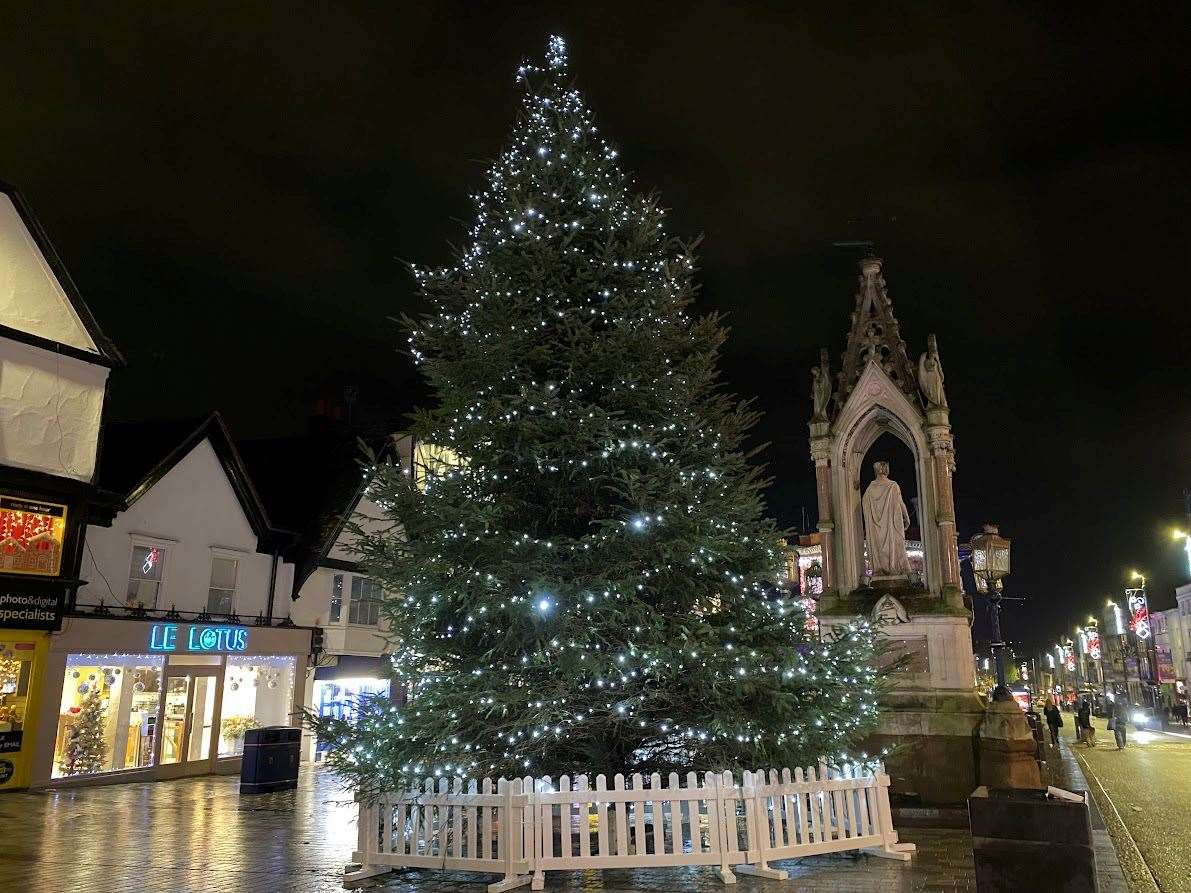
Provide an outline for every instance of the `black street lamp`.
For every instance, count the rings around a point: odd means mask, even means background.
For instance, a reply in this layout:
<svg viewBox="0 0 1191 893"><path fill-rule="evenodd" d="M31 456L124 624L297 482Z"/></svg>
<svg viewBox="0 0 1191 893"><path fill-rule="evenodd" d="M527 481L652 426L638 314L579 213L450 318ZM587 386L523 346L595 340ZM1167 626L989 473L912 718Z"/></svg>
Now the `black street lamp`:
<svg viewBox="0 0 1191 893"><path fill-rule="evenodd" d="M1014 699L1007 685L1004 661L1004 643L1001 631L1000 619L1003 579L1010 571L1010 540L1000 536L998 525L984 524L982 534L973 537L971 541L971 562L977 591L989 597L993 639L992 646L995 662L997 683L993 693L993 701L1008 701Z"/></svg>

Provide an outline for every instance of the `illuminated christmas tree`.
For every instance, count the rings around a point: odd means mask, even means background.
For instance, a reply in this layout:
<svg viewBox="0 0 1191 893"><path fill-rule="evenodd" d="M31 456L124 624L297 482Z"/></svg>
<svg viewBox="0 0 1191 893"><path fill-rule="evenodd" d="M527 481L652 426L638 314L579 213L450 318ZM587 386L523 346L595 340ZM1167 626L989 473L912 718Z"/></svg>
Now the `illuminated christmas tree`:
<svg viewBox="0 0 1191 893"><path fill-rule="evenodd" d="M69 732L65 747L62 770L65 775L76 775L91 774L102 771L105 767L107 747L104 737L104 709L98 689L93 689L84 699L75 721Z"/></svg>
<svg viewBox="0 0 1191 893"><path fill-rule="evenodd" d="M410 325L413 355L435 391L438 408L418 414L411 431L436 457L412 477L396 466L379 466L370 494L395 522L381 532L358 530L361 563L388 591L381 610L391 623L394 671L412 698L405 709L365 702L354 720L316 720L317 734L332 744L331 764L365 792L426 774L512 775L796 766L834 756L858 741L875 720L877 676L870 668L873 632L863 623L830 644L812 638L798 605L773 586L783 564L778 531L762 514L763 477L747 460L741 442L757 415L720 390L716 359L726 333L717 317L691 317L695 264L689 246L666 234L656 196L636 194L571 83L563 41L552 37L544 66L524 65L517 77L526 92L510 146L490 168L468 245L449 268L414 271L433 312Z"/></svg>

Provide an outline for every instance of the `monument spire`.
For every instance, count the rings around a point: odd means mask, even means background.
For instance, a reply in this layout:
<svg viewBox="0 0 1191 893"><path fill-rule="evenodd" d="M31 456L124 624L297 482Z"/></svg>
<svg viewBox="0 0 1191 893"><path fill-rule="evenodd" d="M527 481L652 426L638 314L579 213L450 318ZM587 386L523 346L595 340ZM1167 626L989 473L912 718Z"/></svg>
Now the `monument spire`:
<svg viewBox="0 0 1191 893"><path fill-rule="evenodd" d="M894 315L882 273L882 259L870 255L860 261L861 270L849 334L838 379L836 398L839 406L845 402L870 360L875 360L898 388L915 401L917 388L915 368L908 356L905 342L901 339L899 323Z"/></svg>

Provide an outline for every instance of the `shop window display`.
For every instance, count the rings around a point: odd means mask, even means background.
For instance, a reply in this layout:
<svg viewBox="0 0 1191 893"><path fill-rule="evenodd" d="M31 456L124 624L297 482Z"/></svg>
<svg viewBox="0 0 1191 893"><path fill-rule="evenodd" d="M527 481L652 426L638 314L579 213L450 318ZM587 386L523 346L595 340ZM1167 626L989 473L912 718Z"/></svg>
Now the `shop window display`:
<svg viewBox="0 0 1191 893"><path fill-rule="evenodd" d="M19 736L23 729L32 670L32 651L21 651L8 644L0 644L0 736L6 736L0 739L8 745L7 750L18 750Z"/></svg>
<svg viewBox="0 0 1191 893"><path fill-rule="evenodd" d="M68 657L61 698L59 722L55 744L53 776L85 775L153 766L161 680L164 658L152 655L91 655L73 654Z"/></svg>
<svg viewBox="0 0 1191 893"><path fill-rule="evenodd" d="M228 657L225 675L220 727L219 756L228 757L243 754L243 734L250 729L269 726L289 725L295 678L296 659L292 657Z"/></svg>
<svg viewBox="0 0 1191 893"><path fill-rule="evenodd" d="M351 719L355 717L360 702L374 698L388 698L390 689L390 681L376 678L341 678L333 680L316 680L314 684L314 705L319 716L341 719ZM320 760L329 747L326 742L319 740L316 745L316 760Z"/></svg>

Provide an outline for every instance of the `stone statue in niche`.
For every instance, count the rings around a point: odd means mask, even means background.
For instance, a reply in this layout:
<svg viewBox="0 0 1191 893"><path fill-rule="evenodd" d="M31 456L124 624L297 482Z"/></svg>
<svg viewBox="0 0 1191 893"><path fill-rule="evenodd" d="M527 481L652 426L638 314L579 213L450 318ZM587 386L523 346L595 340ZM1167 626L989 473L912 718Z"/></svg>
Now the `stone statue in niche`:
<svg viewBox="0 0 1191 893"><path fill-rule="evenodd" d="M928 337L928 350L920 356L918 367L918 376L920 388L927 400L929 406L947 408L947 403L944 391L944 377L938 352L936 338L933 334Z"/></svg>
<svg viewBox="0 0 1191 893"><path fill-rule="evenodd" d="M910 518L898 484L889 478L889 463L885 461L874 462L875 477L865 490L862 501L865 540L874 578L908 577L911 571L907 555L905 534L910 525Z"/></svg>
<svg viewBox="0 0 1191 893"><path fill-rule="evenodd" d="M820 365L812 368L812 391L814 420L823 420L827 418L827 407L831 397L832 387L830 379L827 350L820 350Z"/></svg>

